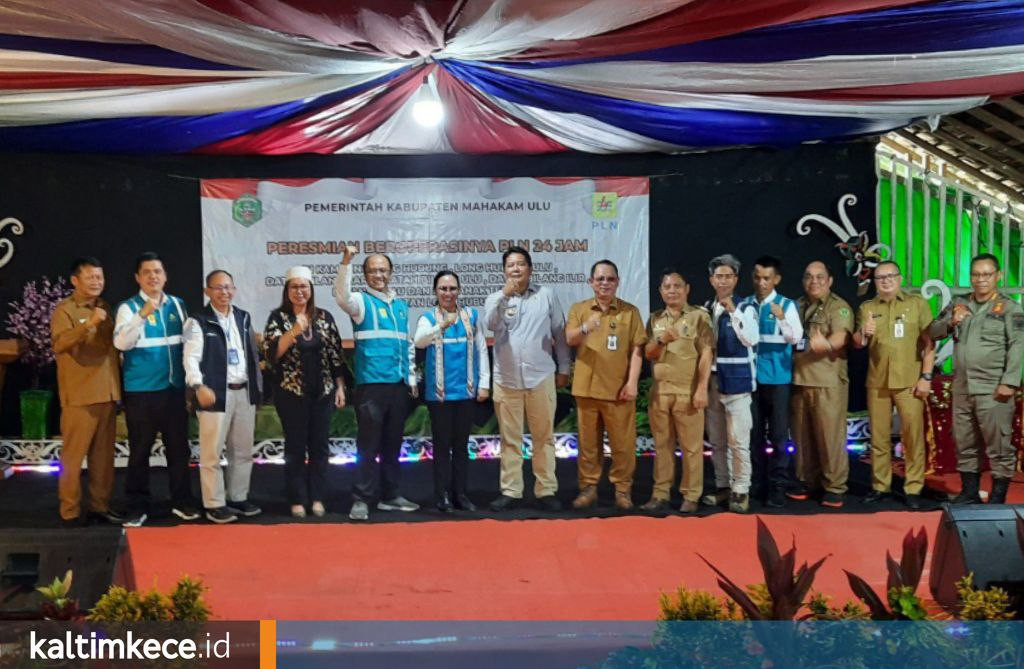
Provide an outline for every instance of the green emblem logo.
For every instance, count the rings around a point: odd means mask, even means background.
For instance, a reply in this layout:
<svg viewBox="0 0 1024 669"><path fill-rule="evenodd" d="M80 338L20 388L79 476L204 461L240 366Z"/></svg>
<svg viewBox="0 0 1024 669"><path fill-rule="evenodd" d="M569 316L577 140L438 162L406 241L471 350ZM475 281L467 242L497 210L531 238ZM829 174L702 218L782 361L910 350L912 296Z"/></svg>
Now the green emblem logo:
<svg viewBox="0 0 1024 669"><path fill-rule="evenodd" d="M850 316L850 311L846 308L844 307L839 310L839 315L844 318Z"/></svg>
<svg viewBox="0 0 1024 669"><path fill-rule="evenodd" d="M592 194L592 216L596 219L612 219L617 218L617 193L611 192L598 192Z"/></svg>
<svg viewBox="0 0 1024 669"><path fill-rule="evenodd" d="M245 227L249 227L253 225L262 218L262 204L260 200L254 196L246 194L233 201L232 208L232 218L238 223Z"/></svg>

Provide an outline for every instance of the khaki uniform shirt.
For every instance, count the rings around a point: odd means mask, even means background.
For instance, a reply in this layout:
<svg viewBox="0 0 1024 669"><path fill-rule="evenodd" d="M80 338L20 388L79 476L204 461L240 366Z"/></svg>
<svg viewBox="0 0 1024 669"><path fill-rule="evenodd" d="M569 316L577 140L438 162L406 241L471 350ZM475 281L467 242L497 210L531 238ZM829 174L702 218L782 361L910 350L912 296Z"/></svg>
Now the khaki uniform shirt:
<svg viewBox="0 0 1024 669"><path fill-rule="evenodd" d="M969 297L957 297L945 308L930 326L929 333L934 339L943 339L951 333L955 333L954 366L954 391L965 394L992 394L1000 384L1016 387L1021 386L1022 364L1024 357L1024 311L1017 302L1001 294L981 304ZM951 326L953 306L964 303L972 312L956 329Z"/></svg>
<svg viewBox="0 0 1024 669"><path fill-rule="evenodd" d="M51 319L51 338L56 359L59 397L62 407L87 405L121 400L119 355L113 344L114 315L109 304L100 298L95 301L95 305L107 311L108 317L97 326L92 333L85 325L93 313L94 305L78 301L72 296L60 302L56 308Z"/></svg>
<svg viewBox="0 0 1024 669"><path fill-rule="evenodd" d="M869 362L866 387L873 388L902 389L914 386L921 376L922 349L919 340L920 335L926 331L932 320L931 306L920 296L906 293L901 290L887 303L876 297L861 304L858 311L857 327L861 328L871 314L875 314L876 332L868 341Z"/></svg>
<svg viewBox="0 0 1024 669"><path fill-rule="evenodd" d="M600 315L600 326L595 330L591 330L577 348L572 388L573 396L605 400L617 400L620 391L627 381L630 360L633 348L647 343L644 324L639 311L635 306L615 297L607 312L602 312L595 299L588 299L572 305L568 314L567 329L577 329L595 315ZM614 337L614 351L609 348L610 337Z"/></svg>
<svg viewBox="0 0 1024 669"><path fill-rule="evenodd" d="M851 307L844 299L831 292L822 301L812 301L806 296L800 298L796 301L806 337L794 347L793 364L793 385L813 387L837 387L848 382L848 346L834 353L829 352L818 354L809 350L809 338L814 332L819 332L826 337L841 331L852 333L854 329L854 315Z"/></svg>
<svg viewBox="0 0 1024 669"><path fill-rule="evenodd" d="M652 392L656 394L679 395L690 398L697 389L698 378L697 369L700 355L705 350L713 350L714 345L712 324L708 312L699 306L684 305L679 315L675 318L665 309L654 312L649 319L646 330L646 337L650 342L668 329L674 329L678 338L663 347L659 358L652 362L653 383Z"/></svg>

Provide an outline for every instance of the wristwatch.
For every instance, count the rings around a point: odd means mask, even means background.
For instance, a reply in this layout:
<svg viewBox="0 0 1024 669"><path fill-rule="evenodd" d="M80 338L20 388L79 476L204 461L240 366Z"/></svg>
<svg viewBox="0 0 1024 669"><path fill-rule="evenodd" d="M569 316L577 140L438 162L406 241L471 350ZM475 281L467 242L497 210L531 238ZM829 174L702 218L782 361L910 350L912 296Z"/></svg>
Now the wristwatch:
<svg viewBox="0 0 1024 669"><path fill-rule="evenodd" d="M920 379L928 381L932 381L933 377L933 373L927 372L925 372L920 374Z"/></svg>

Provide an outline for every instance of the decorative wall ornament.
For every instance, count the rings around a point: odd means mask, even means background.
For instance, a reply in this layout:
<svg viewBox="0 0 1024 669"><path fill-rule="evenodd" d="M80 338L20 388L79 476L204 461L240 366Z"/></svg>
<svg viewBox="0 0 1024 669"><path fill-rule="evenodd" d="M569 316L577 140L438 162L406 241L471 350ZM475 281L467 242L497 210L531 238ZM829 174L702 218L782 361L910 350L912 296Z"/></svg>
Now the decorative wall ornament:
<svg viewBox="0 0 1024 669"><path fill-rule="evenodd" d="M0 238L0 251L2 251L2 255L0 255L0 267L4 266L12 259L14 252L14 244L10 239L4 238ZM4 229L11 225L10 232L15 235L22 235L24 231L24 225L19 219L11 217L7 217L0 220L0 233L3 233Z"/></svg>
<svg viewBox="0 0 1024 669"><path fill-rule="evenodd" d="M857 199L854 194L848 193L840 197L837 206L838 214L841 224L825 216L818 214L809 214L800 218L796 225L796 232L802 236L810 235L811 229L809 223L813 222L822 224L832 232L840 241L835 246L845 259L847 275L858 280L858 295L865 295L870 282L873 270L879 263L891 257L891 249L887 245L879 243L871 244L867 231L857 231L847 215L846 206L856 205Z"/></svg>
<svg viewBox="0 0 1024 669"><path fill-rule="evenodd" d="M940 300L939 311L945 308L952 300L953 294L949 286L944 282L938 279L929 279L922 284L920 292L925 299L930 299L935 296L939 296ZM947 359L952 356L954 345L953 338L949 336L936 353L935 366L938 367L942 366Z"/></svg>

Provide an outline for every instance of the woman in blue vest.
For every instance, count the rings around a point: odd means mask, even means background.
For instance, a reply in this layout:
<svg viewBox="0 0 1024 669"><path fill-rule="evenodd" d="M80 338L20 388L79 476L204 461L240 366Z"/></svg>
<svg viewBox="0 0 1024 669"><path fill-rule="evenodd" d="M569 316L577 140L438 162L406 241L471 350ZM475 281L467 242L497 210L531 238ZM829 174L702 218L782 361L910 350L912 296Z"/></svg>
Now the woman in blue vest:
<svg viewBox="0 0 1024 669"><path fill-rule="evenodd" d="M437 302L435 308L420 316L414 338L415 347L426 349L425 374L425 397L430 414L433 436L434 485L436 506L442 513L451 513L454 506L464 510L476 510L467 495L468 461L467 445L473 413L473 401L484 402L489 398L490 370L487 347L482 325L476 309L458 306L459 277L453 271L443 270L434 277L433 286Z"/></svg>
<svg viewBox="0 0 1024 669"><path fill-rule="evenodd" d="M311 513L319 517L325 514L324 501L327 495L328 442L330 419L335 409L345 406L345 396L342 375L343 368L341 339L333 317L327 312L315 306L311 271L306 266L297 266L288 270L280 307L271 313L265 329L263 344L265 359L272 362L278 383L274 390L274 400L285 434L285 472L287 492L292 515L298 519L306 516L305 504L308 498Z"/></svg>

